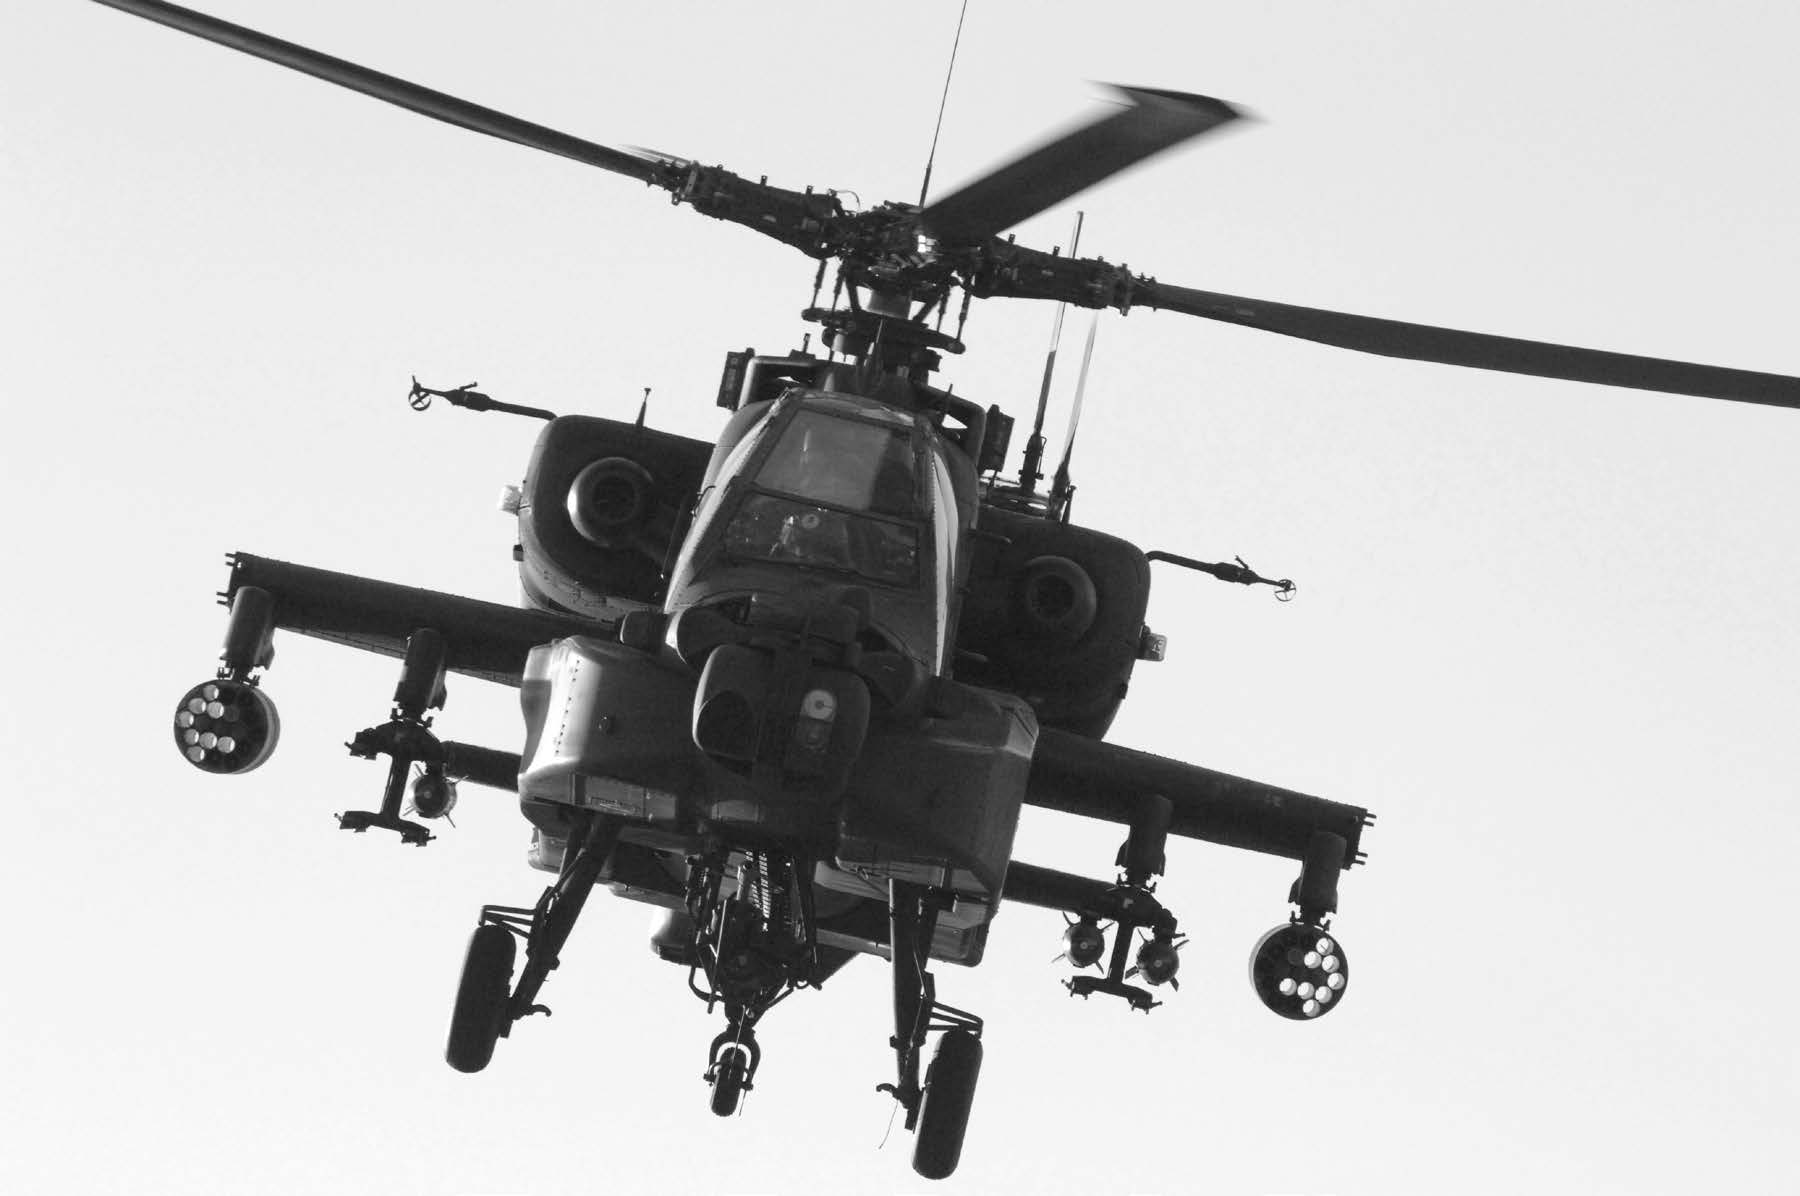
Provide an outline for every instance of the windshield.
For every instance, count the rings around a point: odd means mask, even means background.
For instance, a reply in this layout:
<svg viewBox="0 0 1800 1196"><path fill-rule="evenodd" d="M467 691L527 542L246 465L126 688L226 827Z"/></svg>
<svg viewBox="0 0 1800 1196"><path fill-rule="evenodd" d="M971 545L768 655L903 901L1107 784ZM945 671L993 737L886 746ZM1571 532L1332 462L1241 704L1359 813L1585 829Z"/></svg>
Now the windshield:
<svg viewBox="0 0 1800 1196"><path fill-rule="evenodd" d="M797 496L848 510L909 517L919 514L913 446L909 429L845 418L814 410L797 411L754 478L757 488Z"/></svg>
<svg viewBox="0 0 1800 1196"><path fill-rule="evenodd" d="M916 526L855 515L782 496L759 493L748 495L727 527L723 547L732 556L779 562L851 573L888 585L912 587L918 580L919 532Z"/></svg>
<svg viewBox="0 0 1800 1196"><path fill-rule="evenodd" d="M723 547L730 556L844 572L891 586L911 588L918 585L925 505L919 497L915 447L911 426L848 417L815 409L800 409L782 429L751 481L752 487L725 528Z"/></svg>

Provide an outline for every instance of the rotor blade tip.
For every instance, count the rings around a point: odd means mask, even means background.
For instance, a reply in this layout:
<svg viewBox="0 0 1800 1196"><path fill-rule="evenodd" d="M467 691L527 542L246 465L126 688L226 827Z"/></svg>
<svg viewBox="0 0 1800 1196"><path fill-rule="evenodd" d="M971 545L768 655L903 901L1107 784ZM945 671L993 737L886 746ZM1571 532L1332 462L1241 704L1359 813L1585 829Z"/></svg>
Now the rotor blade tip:
<svg viewBox="0 0 1800 1196"><path fill-rule="evenodd" d="M1209 114L1222 121L1244 118L1247 114L1243 109L1231 103L1212 97L1170 89L1103 82L1102 86L1117 93L1136 105L1159 103L1185 108L1199 114Z"/></svg>

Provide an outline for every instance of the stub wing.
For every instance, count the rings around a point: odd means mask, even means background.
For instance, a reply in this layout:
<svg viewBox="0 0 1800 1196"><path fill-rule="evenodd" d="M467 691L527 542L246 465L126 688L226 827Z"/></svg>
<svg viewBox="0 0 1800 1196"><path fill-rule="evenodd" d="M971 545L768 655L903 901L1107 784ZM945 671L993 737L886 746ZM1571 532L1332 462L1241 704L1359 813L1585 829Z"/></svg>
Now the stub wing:
<svg viewBox="0 0 1800 1196"><path fill-rule="evenodd" d="M448 670L518 687L528 654L534 646L573 635L612 634L613 625L577 617L524 609L239 553L230 556L231 576L224 598L230 603L241 588L254 587L273 595L273 627L396 658L404 658L408 637L421 628L432 628L444 637Z"/></svg>
<svg viewBox="0 0 1800 1196"><path fill-rule="evenodd" d="M1370 811L1047 727L1040 732L1030 769L1025 800L1027 804L1129 825L1143 795L1166 797L1174 807L1169 832L1233 847L1302 860L1316 831L1340 835L1346 842L1345 865L1360 861L1359 834L1374 820Z"/></svg>

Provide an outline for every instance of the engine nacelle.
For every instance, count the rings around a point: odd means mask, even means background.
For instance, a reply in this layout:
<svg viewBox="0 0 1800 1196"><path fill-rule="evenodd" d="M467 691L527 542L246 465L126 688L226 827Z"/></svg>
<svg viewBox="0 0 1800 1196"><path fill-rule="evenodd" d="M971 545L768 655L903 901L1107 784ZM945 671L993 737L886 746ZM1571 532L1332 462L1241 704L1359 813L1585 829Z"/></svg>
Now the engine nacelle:
<svg viewBox="0 0 1800 1196"><path fill-rule="evenodd" d="M1150 584L1149 561L1134 545L1104 533L990 506L982 509L978 534L971 539L971 560L956 635L956 679L1026 697L1043 725L1096 738L1104 733L1121 703L1140 653Z"/></svg>
<svg viewBox="0 0 1800 1196"><path fill-rule="evenodd" d="M535 603L595 618L612 619L629 609L655 604L661 592L663 562L684 512L698 492L712 444L619 421L567 415L550 422L538 438L517 503L520 569L523 588Z"/></svg>

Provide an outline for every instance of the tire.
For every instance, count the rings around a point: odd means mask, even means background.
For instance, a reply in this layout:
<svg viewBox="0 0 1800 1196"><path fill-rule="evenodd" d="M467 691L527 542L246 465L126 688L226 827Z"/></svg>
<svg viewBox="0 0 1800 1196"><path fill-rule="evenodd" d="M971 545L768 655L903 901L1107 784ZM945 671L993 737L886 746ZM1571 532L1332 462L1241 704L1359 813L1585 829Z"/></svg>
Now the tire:
<svg viewBox="0 0 1800 1196"><path fill-rule="evenodd" d="M736 1049L729 1049L717 1063L714 1070L710 1103L711 1111L718 1117L730 1117L737 1112L747 1077L747 1063L743 1053Z"/></svg>
<svg viewBox="0 0 1800 1196"><path fill-rule="evenodd" d="M446 1061L456 1070L470 1074L484 1069L490 1061L498 1038L505 1027L516 948L516 936L503 925L488 923L477 927L471 938L452 1015L445 1054Z"/></svg>
<svg viewBox="0 0 1800 1196"><path fill-rule="evenodd" d="M959 1160L984 1050L978 1038L968 1030L952 1029L944 1033L928 1071L917 1128L913 1162L915 1172L926 1179L939 1180L953 1174Z"/></svg>

